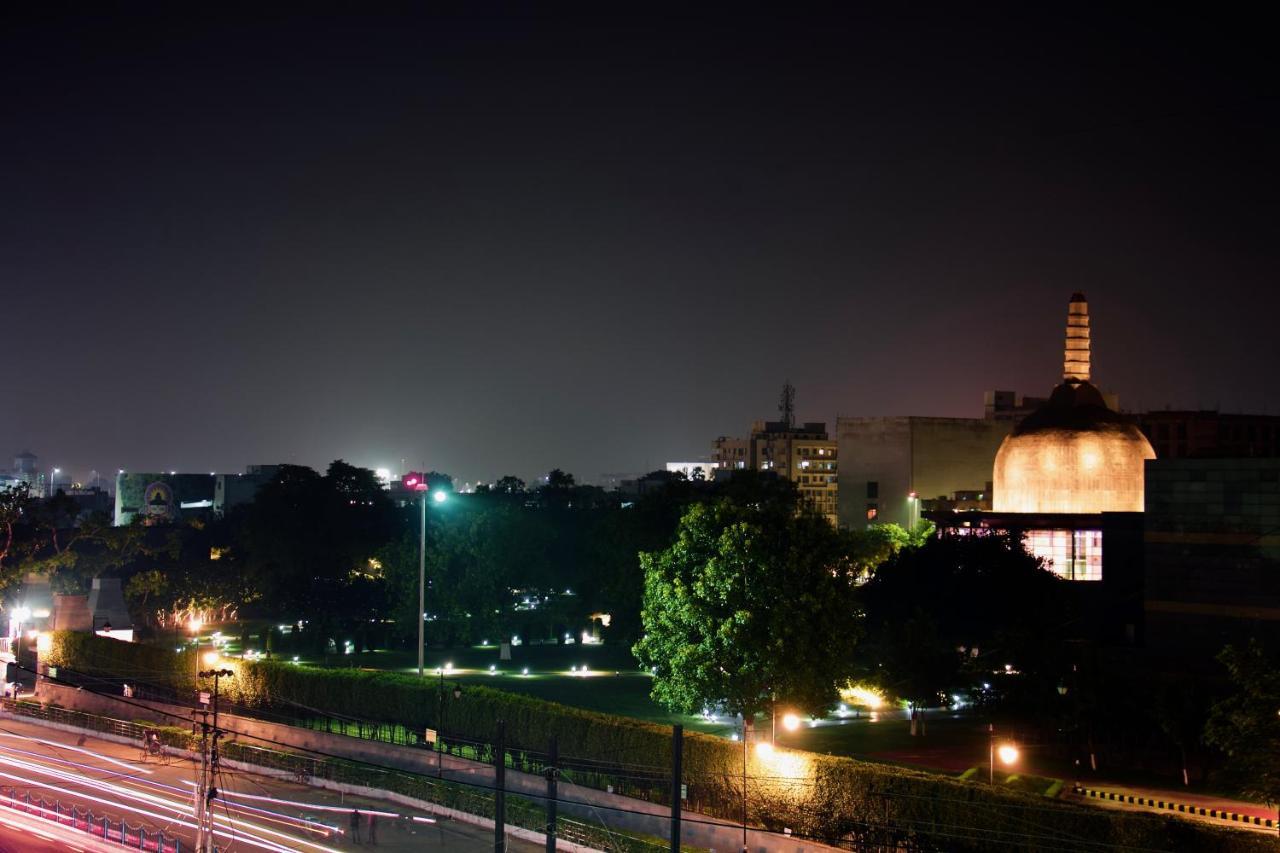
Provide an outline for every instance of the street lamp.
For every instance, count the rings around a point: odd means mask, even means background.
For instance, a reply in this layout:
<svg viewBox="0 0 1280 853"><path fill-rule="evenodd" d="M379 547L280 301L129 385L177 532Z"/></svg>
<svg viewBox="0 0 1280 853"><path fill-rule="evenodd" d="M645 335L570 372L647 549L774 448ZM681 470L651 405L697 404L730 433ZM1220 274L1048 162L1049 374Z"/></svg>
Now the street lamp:
<svg viewBox="0 0 1280 853"><path fill-rule="evenodd" d="M16 608L13 612L13 618L16 623L16 637L20 642L22 635L22 623L30 617L30 609L24 606Z"/></svg>
<svg viewBox="0 0 1280 853"><path fill-rule="evenodd" d="M199 668L200 659L199 652L199 643L198 636L203 624L202 620L197 616L193 615L188 622L188 628L192 636L195 683L195 687L198 700L199 686L198 688Z"/></svg>
<svg viewBox="0 0 1280 853"><path fill-rule="evenodd" d="M911 491L908 493L909 509L909 529L913 529L918 521L919 509L919 497L917 491Z"/></svg>
<svg viewBox="0 0 1280 853"><path fill-rule="evenodd" d="M419 565L418 638L418 674L421 678L424 673L425 625L425 564L427 527L426 522L426 510L429 487L424 475L408 474L404 481L405 486L420 492L420 542ZM433 502L441 505L447 498L447 493L441 488L432 493Z"/></svg>
<svg viewBox="0 0 1280 853"><path fill-rule="evenodd" d="M440 678L438 696L438 723L439 729L437 736L438 777L442 777L442 762L444 725L445 695L445 667L439 669ZM455 683L452 693L454 700L460 699L462 695L461 686Z"/></svg>
<svg viewBox="0 0 1280 853"><path fill-rule="evenodd" d="M994 768L997 755L1002 764L1007 767L1016 764L1019 758L1019 751L1016 746L1011 743L1002 743L997 748L994 736L994 725L990 723L988 727L989 737L989 784L994 784Z"/></svg>
<svg viewBox="0 0 1280 853"><path fill-rule="evenodd" d="M56 476L62 472L60 468L55 467L51 469L51 474L49 482L49 497L54 496L54 484Z"/></svg>

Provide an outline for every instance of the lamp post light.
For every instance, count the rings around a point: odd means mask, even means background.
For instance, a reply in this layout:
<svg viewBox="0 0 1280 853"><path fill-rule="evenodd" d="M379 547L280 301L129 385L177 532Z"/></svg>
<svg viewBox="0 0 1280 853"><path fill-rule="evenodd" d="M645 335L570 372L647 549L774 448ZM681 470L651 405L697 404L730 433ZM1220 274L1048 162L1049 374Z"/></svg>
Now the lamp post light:
<svg viewBox="0 0 1280 853"><path fill-rule="evenodd" d="M444 749L443 738L445 707L445 669L442 665L439 669L440 677L438 695L438 721L439 729L437 736L438 776L442 778L442 754ZM462 693L461 686L455 683L452 692L453 700L461 699Z"/></svg>
<svg viewBox="0 0 1280 853"><path fill-rule="evenodd" d="M997 747L994 736L994 725L990 723L988 727L989 737L989 784L994 785L994 768L997 755L1002 764L1007 767L1016 764L1019 758L1019 751L1016 746L1011 743L1003 743Z"/></svg>
<svg viewBox="0 0 1280 853"><path fill-rule="evenodd" d="M200 660L199 651L199 633L203 624L202 620L197 616L193 615L188 622L188 628L192 636L195 683L196 697L198 702L199 687L198 685Z"/></svg>
<svg viewBox="0 0 1280 853"><path fill-rule="evenodd" d="M447 498L447 493L440 488L431 494L424 475L409 474L404 481L405 485L420 492L420 539L419 562L418 633L418 677L424 676L425 622L426 618L425 607L425 565L427 524L426 519L427 498L429 493L436 503L443 503Z"/></svg>
<svg viewBox="0 0 1280 853"><path fill-rule="evenodd" d="M48 495L51 499L55 493L54 484L56 476L61 473L61 469L56 467L52 468L49 482Z"/></svg>
<svg viewBox="0 0 1280 853"><path fill-rule="evenodd" d="M909 510L909 530L914 530L915 526L919 519L919 497L917 491L910 491L908 494Z"/></svg>

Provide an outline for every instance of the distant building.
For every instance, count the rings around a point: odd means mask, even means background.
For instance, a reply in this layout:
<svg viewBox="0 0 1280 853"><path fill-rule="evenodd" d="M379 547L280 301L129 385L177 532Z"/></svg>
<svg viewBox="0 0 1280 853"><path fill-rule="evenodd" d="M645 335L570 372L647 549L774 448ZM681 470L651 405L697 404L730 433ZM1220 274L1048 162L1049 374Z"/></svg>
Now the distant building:
<svg viewBox="0 0 1280 853"><path fill-rule="evenodd" d="M1138 416L1139 427L1154 448L1158 459L1190 458L1280 458L1280 416L1265 415L1231 414L1205 410L1193 411L1166 411L1147 412Z"/></svg>
<svg viewBox="0 0 1280 853"><path fill-rule="evenodd" d="M830 439L824 422L809 422L796 426L785 421L754 421L748 438L718 437L713 443L712 457L715 470L748 470L771 472L795 484L803 501L835 525L839 522L838 512L839 476L837 442Z"/></svg>
<svg viewBox="0 0 1280 853"><path fill-rule="evenodd" d="M1016 532L1023 536L1029 552L1044 559L1049 568L1067 580L1104 581L1104 536L1107 526L1116 527L1118 538L1130 539L1143 509L1144 463L1155 456L1149 443L1130 419L1113 410L1092 383L1088 305L1082 293L1071 295L1065 339L1063 380L1040 408L1017 423L1001 442L992 467L992 513L939 512L930 516L947 532L962 534L982 529ZM1114 525L1104 524L1104 517L1126 515Z"/></svg>
<svg viewBox="0 0 1280 853"><path fill-rule="evenodd" d="M990 508L992 464L999 446L1014 425L1010 421L989 419L903 416L899 417L844 417L837 419L837 442L841 463L839 475L839 518L842 525L854 529L865 529L868 525L888 523L913 526L930 501L950 504L955 501Z"/></svg>
<svg viewBox="0 0 1280 853"><path fill-rule="evenodd" d="M142 473L124 472L118 474L116 482L114 524L120 526L131 524L136 516L142 515L150 523L169 523L192 517L224 513L235 506L252 500L260 487L271 480L278 471L279 466L249 466L243 474Z"/></svg>
<svg viewBox="0 0 1280 853"><path fill-rule="evenodd" d="M32 494L43 497L47 488L46 478L37 469L38 458L27 450L15 455L12 467L9 471L0 471L0 489L7 489L24 483L30 486Z"/></svg>
<svg viewBox="0 0 1280 853"><path fill-rule="evenodd" d="M1213 653L1226 644L1251 637L1280 637L1280 458L1265 458L1152 460L1146 463L1145 523L1144 542L1146 579L1144 601L1147 645L1157 648L1195 650Z"/></svg>
<svg viewBox="0 0 1280 853"><path fill-rule="evenodd" d="M716 464L710 461L696 461L694 462L667 462L664 469L669 473L676 473L681 474L688 480L707 479L712 480Z"/></svg>

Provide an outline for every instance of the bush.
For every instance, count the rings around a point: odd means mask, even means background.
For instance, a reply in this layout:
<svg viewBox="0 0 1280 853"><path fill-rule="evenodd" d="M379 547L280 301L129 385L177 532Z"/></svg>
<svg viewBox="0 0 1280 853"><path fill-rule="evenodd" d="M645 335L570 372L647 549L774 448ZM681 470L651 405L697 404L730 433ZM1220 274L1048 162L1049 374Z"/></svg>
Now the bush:
<svg viewBox="0 0 1280 853"><path fill-rule="evenodd" d="M1055 851L1076 842L1162 850L1249 851L1275 850L1271 838L1148 814L1111 811L1047 800L1043 797L890 766L779 748L771 758L748 757L750 821L769 829L823 839L892 837L923 849ZM594 712L469 684L460 699L449 699L448 734L491 742L499 720L505 721L508 750L539 753L557 736L566 765L595 770L600 780L616 776L651 780L650 799L666 800L664 778L672 759L671 729L637 720ZM224 696L243 707L298 715L300 710L422 729L438 727L438 684L412 676L372 671L315 669L275 662L228 661L236 676L223 682ZM194 663L191 653L120 642L91 635L57 632L50 661L69 670L115 680L142 679L180 690L192 691ZM741 818L743 745L698 733L685 733L683 759L691 807L733 821ZM574 772L569 780L585 784L591 781Z"/></svg>

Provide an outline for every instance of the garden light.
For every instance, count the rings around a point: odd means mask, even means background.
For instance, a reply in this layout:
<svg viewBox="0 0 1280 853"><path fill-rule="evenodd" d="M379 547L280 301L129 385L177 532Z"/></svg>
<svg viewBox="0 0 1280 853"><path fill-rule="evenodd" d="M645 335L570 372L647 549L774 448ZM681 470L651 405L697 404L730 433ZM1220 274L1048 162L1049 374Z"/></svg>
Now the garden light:
<svg viewBox="0 0 1280 853"><path fill-rule="evenodd" d="M768 741L760 741L755 745L755 750L758 757L767 759L772 757L774 753L774 749L773 744Z"/></svg>
<svg viewBox="0 0 1280 853"><path fill-rule="evenodd" d="M206 666L212 667L218 664L220 658L218 651L210 651L205 652L202 659Z"/></svg>
<svg viewBox="0 0 1280 853"><path fill-rule="evenodd" d="M1011 744L1005 744L998 747L997 754L1001 762L1006 765L1014 765L1018 760L1019 756L1019 752L1017 748Z"/></svg>
<svg viewBox="0 0 1280 853"><path fill-rule="evenodd" d="M782 721L783 727L788 731L795 732L800 726L800 719L795 713L788 713L783 716Z"/></svg>

